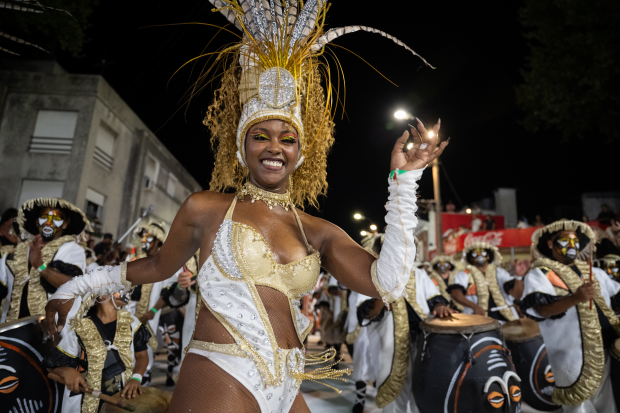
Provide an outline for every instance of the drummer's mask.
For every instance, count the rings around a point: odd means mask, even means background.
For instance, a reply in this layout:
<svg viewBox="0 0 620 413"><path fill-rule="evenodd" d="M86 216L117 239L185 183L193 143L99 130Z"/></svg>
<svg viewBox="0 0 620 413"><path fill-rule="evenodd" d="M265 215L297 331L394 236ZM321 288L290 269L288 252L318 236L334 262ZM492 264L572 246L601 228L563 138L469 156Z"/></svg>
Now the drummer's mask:
<svg viewBox="0 0 620 413"><path fill-rule="evenodd" d="M146 231L144 231L142 235L142 242L141 246L142 250L148 253L152 253L156 252L157 248L160 246L161 242L151 234L150 234Z"/></svg>
<svg viewBox="0 0 620 413"><path fill-rule="evenodd" d="M549 245L550 248L558 254L572 261L576 258L580 250L580 246L579 239L577 235L574 231L561 231L552 239L552 245Z"/></svg>
<svg viewBox="0 0 620 413"><path fill-rule="evenodd" d="M487 263L489 259L489 255L487 251L483 248L478 248L471 250L468 255L472 258L469 259L476 265L481 266Z"/></svg>
<svg viewBox="0 0 620 413"><path fill-rule="evenodd" d="M58 236L62 235L62 230L68 226L69 222L66 218L63 210L58 208L48 208L42 208L37 219L37 225L43 241L48 242L52 240Z"/></svg>
<svg viewBox="0 0 620 413"><path fill-rule="evenodd" d="M607 265L606 267L606 271L609 276L613 279L616 279L619 275L620 277L620 261L614 261L613 264Z"/></svg>
<svg viewBox="0 0 620 413"><path fill-rule="evenodd" d="M441 274L448 272L449 272L452 266L453 265L449 262L445 261L441 261L436 264L435 265L436 270Z"/></svg>

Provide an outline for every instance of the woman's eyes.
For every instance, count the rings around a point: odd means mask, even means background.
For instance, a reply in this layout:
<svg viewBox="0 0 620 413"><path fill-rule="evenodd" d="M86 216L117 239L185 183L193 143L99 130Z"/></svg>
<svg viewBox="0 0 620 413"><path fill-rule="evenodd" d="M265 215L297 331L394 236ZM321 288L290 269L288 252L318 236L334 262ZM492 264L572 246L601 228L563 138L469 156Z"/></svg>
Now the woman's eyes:
<svg viewBox="0 0 620 413"><path fill-rule="evenodd" d="M296 144L297 142L297 137L292 135L286 135L282 137L281 136L280 141L286 144ZM253 135L252 133L252 138L259 141L270 140L269 136L263 133L254 133Z"/></svg>
<svg viewBox="0 0 620 413"><path fill-rule="evenodd" d="M297 138L294 136L283 136L281 139L281 140L283 143L294 144L297 142Z"/></svg>

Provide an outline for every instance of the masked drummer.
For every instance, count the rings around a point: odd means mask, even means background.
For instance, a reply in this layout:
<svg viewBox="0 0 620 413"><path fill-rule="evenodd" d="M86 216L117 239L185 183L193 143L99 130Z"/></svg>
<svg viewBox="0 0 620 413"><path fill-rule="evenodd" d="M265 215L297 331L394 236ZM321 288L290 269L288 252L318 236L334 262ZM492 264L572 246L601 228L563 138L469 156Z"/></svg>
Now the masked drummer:
<svg viewBox="0 0 620 413"><path fill-rule="evenodd" d="M1 322L10 322L33 315L43 314L49 295L53 294L57 288L74 277L82 274L86 267L85 249L78 242L84 230L92 231L88 219L79 208L60 198L37 198L25 202L19 209L16 221L22 239L27 239L16 246L14 251L5 257L3 271L5 275L7 296L3 304L3 313Z"/></svg>
<svg viewBox="0 0 620 413"><path fill-rule="evenodd" d="M606 272L611 279L615 281L620 281L620 256L612 254L607 254L603 259L601 269Z"/></svg>
<svg viewBox="0 0 620 413"><path fill-rule="evenodd" d="M523 276L513 276L505 270L499 266L502 258L497 247L485 242L478 242L468 245L463 251L463 262L467 268L450 278L448 290L455 303L462 306L465 314L487 315L500 321L504 322L516 320L519 316L514 304L515 299L520 299L523 292Z"/></svg>
<svg viewBox="0 0 620 413"><path fill-rule="evenodd" d="M453 302L452 298L448 290L450 280L450 276L456 275L456 265L451 255L440 253L430 261L430 271L429 275L443 297L444 297L451 307L457 308L461 312L463 309L462 305Z"/></svg>
<svg viewBox="0 0 620 413"><path fill-rule="evenodd" d="M69 324L71 328L62 330L62 338L60 342L43 361L43 365L51 372L61 377L66 385L63 401L62 412L96 412L101 406L100 399L87 394L80 394L80 387L93 389L110 396L120 392L120 396L131 399L142 393L141 386L142 377L146 370L148 363L147 344L152 338L148 328L126 310L121 308L127 303L117 293L113 303L109 296L103 296L96 300L92 294L83 301L77 299L69 315ZM85 378L79 371L86 370Z"/></svg>
<svg viewBox="0 0 620 413"><path fill-rule="evenodd" d="M419 326L420 322L430 316L446 317L455 311L448 308L448 303L426 272L422 269L414 268L405 289L406 293L387 308L381 300L373 299L366 301L359 306L357 312L360 323L368 329L369 350L374 360L373 366L377 389L376 404L385 413L402 413L418 411L412 391L413 364L417 351L417 341L421 335Z"/></svg>
<svg viewBox="0 0 620 413"><path fill-rule="evenodd" d="M595 235L589 225L580 222L561 220L541 228L534 234L532 242L532 254L536 259L532 264L532 268L525 278L525 288L522 308L526 315L539 322L540 330L545 342L556 385L552 397L555 403L563 406L563 411L573 413L591 413L616 412L609 372L609 359L607 350L620 335L620 321L613 311L620 306L620 284L612 280L604 271L578 259L583 254L590 254Z"/></svg>
<svg viewBox="0 0 620 413"><path fill-rule="evenodd" d="M155 336L155 332L158 332L159 320L161 315L160 311L165 305L164 301L160 299L162 290L165 287L166 281L163 281L155 283L136 286L131 295L131 301L127 307L128 311L139 319L141 323L148 324L151 335ZM159 251L166 239L165 226L163 222L159 222L151 219L148 224L141 224L136 228L135 233L134 241L139 245L134 256L128 258L129 262L139 259L156 255ZM154 357L153 350L149 346L148 350L149 360L149 364L143 378L143 385L149 385L151 378L151 372L154 362Z"/></svg>

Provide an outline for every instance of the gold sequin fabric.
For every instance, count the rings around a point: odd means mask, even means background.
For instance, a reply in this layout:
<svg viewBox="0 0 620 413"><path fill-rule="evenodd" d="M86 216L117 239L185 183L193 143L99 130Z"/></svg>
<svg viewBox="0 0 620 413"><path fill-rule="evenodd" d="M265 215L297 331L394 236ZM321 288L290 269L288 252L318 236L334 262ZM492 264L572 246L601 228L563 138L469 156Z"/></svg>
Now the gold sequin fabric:
<svg viewBox="0 0 620 413"><path fill-rule="evenodd" d="M470 265L466 267L475 283L478 300L478 305L487 311L491 309L488 308L489 298L490 294L497 307L505 307L507 304L497 280L497 267L493 264L488 264L485 273L482 273L477 267ZM516 319L511 309L509 308L503 308L498 311L507 321L513 321Z"/></svg>
<svg viewBox="0 0 620 413"><path fill-rule="evenodd" d="M27 298L27 302L30 315L37 315L45 313L45 308L48 299L47 294L40 282L40 274L37 274L37 268L33 267L28 271L28 250L31 242L26 241L18 244L15 251L13 260L7 260L6 264L13 274L14 280L10 306L7 316L6 322L10 322L15 321L19 318L20 304L26 281L28 281ZM45 244L41 251L43 262L48 263L52 261L58 250L62 245L68 242L76 241L76 235L66 235Z"/></svg>
<svg viewBox="0 0 620 413"><path fill-rule="evenodd" d="M602 332L596 308L590 309L589 301L576 305L580 325L583 350L583 362L581 372L577 381L569 387L555 387L552 396L553 401L557 404L564 405L576 406L591 398L598 389L604 376L605 360ZM554 271L566 285L572 294L583 284L583 280L568 266L551 259L540 258L532 263L532 268L547 267ZM609 319L605 309L609 309L600 293L600 287L597 280L595 276L591 280L598 292L594 300ZM585 277L589 272L589 266L585 262L575 261L578 268ZM617 326L618 322L617 317L613 317ZM579 360L574 360L570 362L579 362Z"/></svg>
<svg viewBox="0 0 620 413"><path fill-rule="evenodd" d="M86 376L86 380L90 388L101 391L102 371L104 367L107 354L107 350L98 330L93 321L88 318L77 317L70 321L70 325L79 337L81 342L84 347L88 362L88 371ZM133 334L131 326L132 320L131 314L125 310L119 310L117 314L117 326L113 345L117 348L126 369L124 373L125 383L130 379L133 369L133 352L132 348ZM99 399L88 394L84 394L84 399L82 403L82 413L95 413L98 411Z"/></svg>

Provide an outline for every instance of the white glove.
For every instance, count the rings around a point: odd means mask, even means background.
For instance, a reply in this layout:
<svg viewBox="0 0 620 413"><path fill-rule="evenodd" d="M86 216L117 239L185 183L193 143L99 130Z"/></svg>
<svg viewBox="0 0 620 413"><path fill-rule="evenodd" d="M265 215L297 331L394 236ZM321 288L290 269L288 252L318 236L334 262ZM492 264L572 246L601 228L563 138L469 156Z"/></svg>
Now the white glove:
<svg viewBox="0 0 620 413"><path fill-rule="evenodd" d="M381 251L380 257L373 265L371 273L374 284L385 302L392 302L403 295L415 260L416 250L414 239L414 231L418 223L416 215L417 208L416 201L417 181L421 178L424 168L407 172L396 176L396 179L388 179L389 187L389 197L386 206L387 214L385 219L387 224L384 242Z"/></svg>

